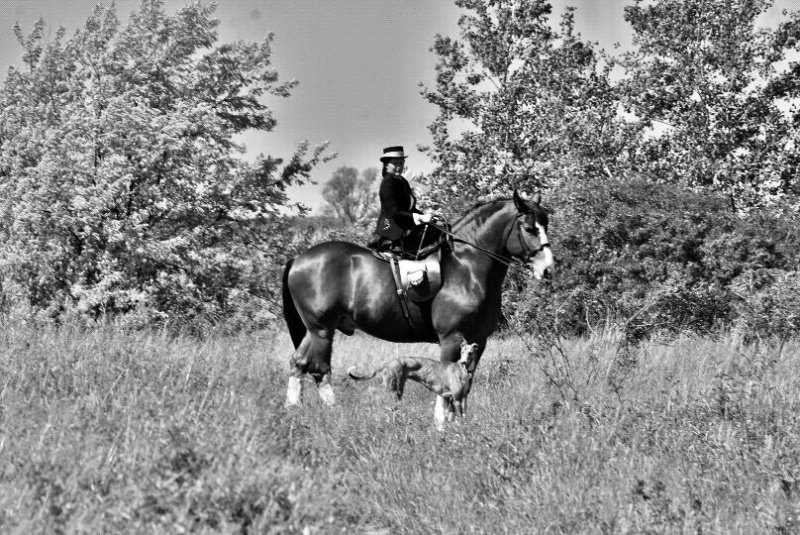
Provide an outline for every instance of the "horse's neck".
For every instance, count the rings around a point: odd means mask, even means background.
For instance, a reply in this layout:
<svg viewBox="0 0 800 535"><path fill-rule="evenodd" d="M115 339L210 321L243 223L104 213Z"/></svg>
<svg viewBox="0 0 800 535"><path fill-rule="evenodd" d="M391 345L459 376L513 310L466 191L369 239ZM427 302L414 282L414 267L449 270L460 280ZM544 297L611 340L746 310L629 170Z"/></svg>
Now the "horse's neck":
<svg viewBox="0 0 800 535"><path fill-rule="evenodd" d="M497 202L478 207L468 214L454 225L453 232L458 239L454 244L454 256L466 259L471 268L471 276L482 282L489 294L499 297L503 280L507 272L507 266L491 258L485 251L498 255L506 255L504 237L508 223L513 215L509 210L508 203Z"/></svg>
<svg viewBox="0 0 800 535"><path fill-rule="evenodd" d="M496 254L501 254L505 245L503 236L510 217L506 203L492 203L476 208L454 226L453 233L460 239L471 243Z"/></svg>

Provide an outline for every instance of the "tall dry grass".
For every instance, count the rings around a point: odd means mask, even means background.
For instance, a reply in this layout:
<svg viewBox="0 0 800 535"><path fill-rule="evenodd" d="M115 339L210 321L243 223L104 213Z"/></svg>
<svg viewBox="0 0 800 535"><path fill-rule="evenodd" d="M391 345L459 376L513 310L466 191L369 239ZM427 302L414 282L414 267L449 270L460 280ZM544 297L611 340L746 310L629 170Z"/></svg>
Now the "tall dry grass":
<svg viewBox="0 0 800 535"><path fill-rule="evenodd" d="M800 347L787 343L780 352L766 346L744 347L730 334L715 340L683 338L668 344L650 343L624 353L612 332L564 343L564 354L533 358L519 339L492 340L478 370L466 420L438 433L432 426L433 394L413 383L400 404L391 403L376 387L348 382L343 371L350 365L380 363L402 352L435 357L434 346L398 346L360 336L338 339L334 352L338 406L323 408L309 382L301 410L282 408L290 343L284 333L266 333L200 340L157 333L126 333L107 328L93 331L5 329L0 340L0 530L5 533L128 532L482 533L793 532L800 530L800 435L798 424Z"/></svg>

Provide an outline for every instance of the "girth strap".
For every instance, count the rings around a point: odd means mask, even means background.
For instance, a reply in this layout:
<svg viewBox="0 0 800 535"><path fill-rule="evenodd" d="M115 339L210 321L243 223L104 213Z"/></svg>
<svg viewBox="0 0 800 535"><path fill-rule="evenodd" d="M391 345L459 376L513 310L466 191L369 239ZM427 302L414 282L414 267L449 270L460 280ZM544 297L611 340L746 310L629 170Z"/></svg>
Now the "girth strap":
<svg viewBox="0 0 800 535"><path fill-rule="evenodd" d="M407 320L412 332L415 332L414 326L410 314L408 307L408 303L405 291L404 292L399 269L399 263L397 258L393 256L390 260L390 267L395 283L402 311Z"/></svg>

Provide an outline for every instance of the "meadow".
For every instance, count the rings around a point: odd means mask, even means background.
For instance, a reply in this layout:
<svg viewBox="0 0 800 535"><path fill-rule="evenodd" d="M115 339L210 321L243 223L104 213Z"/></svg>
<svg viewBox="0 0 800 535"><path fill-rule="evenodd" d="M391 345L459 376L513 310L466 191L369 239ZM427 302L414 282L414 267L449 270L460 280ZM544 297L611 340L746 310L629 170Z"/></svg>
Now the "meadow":
<svg viewBox="0 0 800 535"><path fill-rule="evenodd" d="M376 385L348 381L346 367L382 362L402 353L434 357L434 345L401 346L360 336L339 338L333 349L338 406L322 407L312 384L307 382L302 409L283 409L290 342L281 329L246 335L210 337L204 340L158 332L127 333L113 328L36 330L5 325L0 340L0 530L4 533L533 533L792 533L800 530L800 425L798 409L800 346L744 345L731 333L705 339L685 337L665 342L652 341L622 352L612 332L564 342L562 354L530 355L524 342L514 337L492 339L478 369L466 419L439 432L432 426L433 394L411 383L402 402L393 404Z"/></svg>

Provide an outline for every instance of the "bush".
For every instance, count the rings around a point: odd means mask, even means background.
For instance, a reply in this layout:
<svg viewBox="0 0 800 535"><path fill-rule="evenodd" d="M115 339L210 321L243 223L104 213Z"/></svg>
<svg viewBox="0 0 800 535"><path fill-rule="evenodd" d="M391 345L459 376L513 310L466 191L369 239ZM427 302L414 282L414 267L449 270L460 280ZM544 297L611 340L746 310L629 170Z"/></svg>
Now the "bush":
<svg viewBox="0 0 800 535"><path fill-rule="evenodd" d="M737 290L741 300L735 306L736 314L735 326L746 342L774 339L782 343L797 336L800 331L800 271L763 270L759 272L746 272L736 279L732 287Z"/></svg>
<svg viewBox="0 0 800 535"><path fill-rule="evenodd" d="M563 329L572 334L585 334L590 326L610 322L625 327L626 336L638 340L659 333L676 334L682 332L708 334L720 326L730 325L742 313L737 301L735 280L741 282L743 274L761 273L765 270L780 274L795 267L800 249L800 239L793 216L754 211L745 219L738 217L724 199L638 179L634 180L593 180L563 186L552 192L549 202L555 212L551 218L550 235L556 260L556 277L548 284L532 283L520 296L514 307L519 321L528 322L549 302L558 302ZM783 278L773 274L760 283L766 288ZM512 277L511 284L524 286L527 281Z"/></svg>

